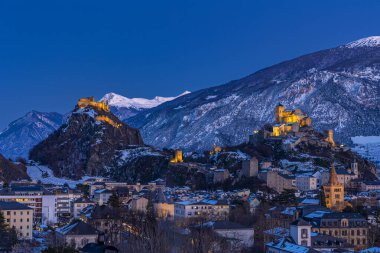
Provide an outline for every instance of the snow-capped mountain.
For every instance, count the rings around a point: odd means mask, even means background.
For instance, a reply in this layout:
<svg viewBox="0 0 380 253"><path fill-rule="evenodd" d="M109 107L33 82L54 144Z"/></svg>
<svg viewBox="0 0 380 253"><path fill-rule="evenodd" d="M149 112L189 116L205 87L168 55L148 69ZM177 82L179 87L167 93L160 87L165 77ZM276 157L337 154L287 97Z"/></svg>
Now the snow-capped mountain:
<svg viewBox="0 0 380 253"><path fill-rule="evenodd" d="M111 111L120 119L123 121L132 116L147 109L153 108L161 104L175 99L179 97L191 93L188 91L186 91L181 94L175 97L163 97L157 96L153 99L139 98L129 98L119 95L115 93L108 93L101 98L100 100L107 102L110 106Z"/></svg>
<svg viewBox="0 0 380 253"><path fill-rule="evenodd" d="M64 120L64 116L58 113L52 112L50 113L31 111L24 116L10 123L6 129L0 133L0 153L4 155L7 158L15 159L18 157L28 158L29 150L35 145L44 139L62 125Z"/></svg>
<svg viewBox="0 0 380 253"><path fill-rule="evenodd" d="M334 48L302 56L261 70L239 80L235 80L223 85L204 89L187 95L140 113L126 121L130 124L140 129L145 142L157 147L184 148L203 150L211 148L214 143L218 145L233 145L246 141L253 130L263 125L274 121L274 108L280 101L287 109L300 108L312 118L312 124L317 130L333 129L335 138L340 141L348 143L351 136L366 135L380 135L380 36L362 39Z"/></svg>

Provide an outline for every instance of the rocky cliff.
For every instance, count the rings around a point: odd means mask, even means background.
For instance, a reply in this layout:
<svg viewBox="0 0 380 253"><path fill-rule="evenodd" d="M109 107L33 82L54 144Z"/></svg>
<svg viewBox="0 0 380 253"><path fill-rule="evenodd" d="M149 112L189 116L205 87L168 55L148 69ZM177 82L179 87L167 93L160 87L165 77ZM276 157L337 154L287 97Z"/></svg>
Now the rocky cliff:
<svg viewBox="0 0 380 253"><path fill-rule="evenodd" d="M144 156L160 156L160 153L155 151L151 148L145 146L138 129L132 128L122 122L114 115L110 112L94 106L77 106L68 119L66 124L63 125L46 139L34 147L30 153L30 159L49 166L57 176L66 176L72 178L78 178L84 175L112 175L128 177L128 172L121 172L119 171L125 169L138 158Z"/></svg>

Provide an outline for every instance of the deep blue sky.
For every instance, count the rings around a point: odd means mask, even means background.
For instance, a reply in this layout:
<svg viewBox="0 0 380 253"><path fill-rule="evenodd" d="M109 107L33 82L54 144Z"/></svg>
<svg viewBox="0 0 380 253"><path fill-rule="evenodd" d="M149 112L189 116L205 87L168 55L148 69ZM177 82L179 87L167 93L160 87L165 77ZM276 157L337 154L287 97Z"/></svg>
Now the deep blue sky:
<svg viewBox="0 0 380 253"><path fill-rule="evenodd" d="M77 1L23 1L0 1L0 105L2 109L0 128L31 110L66 112L72 109L78 97L94 95L99 98L105 93L113 91L129 97L173 96L185 90L193 91L219 84L245 76L261 68L307 53L339 45L364 37L380 34L380 1L320 1L272 1L206 0L142 1Z"/></svg>

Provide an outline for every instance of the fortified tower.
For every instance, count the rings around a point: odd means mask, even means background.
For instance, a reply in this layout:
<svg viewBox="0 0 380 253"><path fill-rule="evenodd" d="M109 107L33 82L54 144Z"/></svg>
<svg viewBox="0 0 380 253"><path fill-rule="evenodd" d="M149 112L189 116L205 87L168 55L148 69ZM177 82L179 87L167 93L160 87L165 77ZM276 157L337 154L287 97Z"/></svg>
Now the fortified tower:
<svg viewBox="0 0 380 253"><path fill-rule="evenodd" d="M172 163L182 163L183 161L183 156L182 151L181 149L177 149L175 152L175 154L174 158L173 158L169 161Z"/></svg>
<svg viewBox="0 0 380 253"><path fill-rule="evenodd" d="M277 124L281 123L281 118L282 120L284 110L285 110L283 105L279 103L276 107L275 110L275 123Z"/></svg>
<svg viewBox="0 0 380 253"><path fill-rule="evenodd" d="M336 145L333 138L333 131L331 128L330 130L326 130L324 133L326 137L325 141L329 143L332 147L335 147Z"/></svg>

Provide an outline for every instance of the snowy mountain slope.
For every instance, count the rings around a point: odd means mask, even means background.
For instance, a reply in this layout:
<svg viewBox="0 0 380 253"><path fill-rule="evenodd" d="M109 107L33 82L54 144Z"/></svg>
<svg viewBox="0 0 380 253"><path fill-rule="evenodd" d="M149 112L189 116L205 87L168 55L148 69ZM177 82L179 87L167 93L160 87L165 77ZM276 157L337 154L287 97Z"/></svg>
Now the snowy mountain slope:
<svg viewBox="0 0 380 253"><path fill-rule="evenodd" d="M274 108L280 102L288 108L300 108L311 116L314 127L319 130L328 129L333 129L336 139L343 142L349 142L351 136L364 135L380 135L380 107L380 37L370 37L335 48L321 51L296 58L270 67L238 80L232 81L224 85L201 90L176 99L141 113L127 120L129 124L140 129L145 142L158 147L183 148L203 150L211 148L214 143L218 145L234 145L245 141L253 130L263 125L274 121Z"/></svg>
<svg viewBox="0 0 380 253"><path fill-rule="evenodd" d="M111 111L120 119L124 121L128 118L135 115L140 112L157 106L161 104L175 99L179 97L191 93L188 91L186 91L181 94L175 97L163 97L157 96L153 99L139 98L129 98L119 95L115 93L108 93L99 99L109 103Z"/></svg>
<svg viewBox="0 0 380 253"><path fill-rule="evenodd" d="M54 112L50 113L31 111L24 116L10 123L6 129L0 133L0 153L4 155L5 157L14 159L18 157L27 158L30 149L35 145L47 137L51 133L57 129L62 125L64 120L62 115Z"/></svg>

